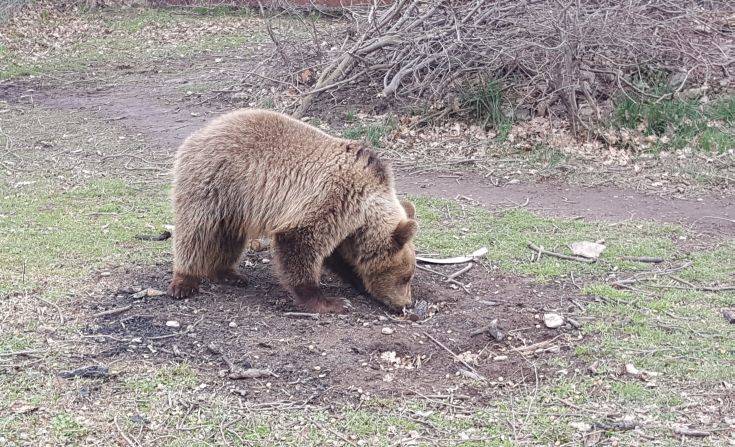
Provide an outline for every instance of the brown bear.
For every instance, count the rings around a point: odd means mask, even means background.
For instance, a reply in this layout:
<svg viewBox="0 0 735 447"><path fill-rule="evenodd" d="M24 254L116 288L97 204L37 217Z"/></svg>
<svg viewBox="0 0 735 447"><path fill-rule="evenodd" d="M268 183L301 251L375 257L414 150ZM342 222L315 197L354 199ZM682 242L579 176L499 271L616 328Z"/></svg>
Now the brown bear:
<svg viewBox="0 0 735 447"><path fill-rule="evenodd" d="M264 236L271 237L275 262L282 285L293 295L296 305L308 311L324 313L345 311L343 300L325 297L319 289L320 274L324 264L390 307L400 309L411 304L411 282L415 267L415 252L412 240L417 230L413 204L397 199L391 168L372 151L359 142L333 137L314 127L286 115L266 110L244 109L222 115L189 137L177 151L174 166L173 206L175 217L174 248L174 275L168 292L179 299L196 292L202 278L245 285L245 279L235 272L234 267L247 241Z"/></svg>

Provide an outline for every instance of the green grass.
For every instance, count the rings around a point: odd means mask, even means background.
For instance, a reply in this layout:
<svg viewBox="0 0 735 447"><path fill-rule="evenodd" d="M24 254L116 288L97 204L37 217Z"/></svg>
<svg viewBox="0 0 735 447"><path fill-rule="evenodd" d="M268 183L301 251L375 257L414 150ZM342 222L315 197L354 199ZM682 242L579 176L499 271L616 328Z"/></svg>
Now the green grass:
<svg viewBox="0 0 735 447"><path fill-rule="evenodd" d="M592 223L576 220L545 218L521 209L511 210L497 215L478 207L461 207L454 201L423 198L415 198L419 223L418 249L424 252L439 252L446 255L459 255L468 254L483 246L488 248L487 260L510 272L531 275L543 280L567 276L571 273L580 275L601 274L615 268L624 270L639 267L633 262L621 260L621 256L658 256L670 259L678 256L678 250L671 239L684 233L680 227L641 222L621 224L613 226L602 223ZM540 262L529 262L532 253L527 246L528 241L550 250L571 254L566 245L579 240L595 241L604 238L607 248L600 258L604 261L592 265L566 261L544 256Z"/></svg>
<svg viewBox="0 0 735 447"><path fill-rule="evenodd" d="M51 429L57 441L64 442L69 442L82 439L86 436L88 429L78 422L73 415L66 413L61 413L54 416L51 420Z"/></svg>
<svg viewBox="0 0 735 447"><path fill-rule="evenodd" d="M342 131L342 137L345 138L355 140L361 140L369 144L375 148L381 147L383 138L391 132L395 128L396 124L395 120L391 118L378 123L372 123L364 124L362 123L354 124ZM348 122L354 122L354 115L347 114Z"/></svg>
<svg viewBox="0 0 735 447"><path fill-rule="evenodd" d="M625 95L616 102L613 118L613 125L619 128L627 128L631 129L642 128L644 135L658 137L653 146L657 150L673 150L690 147L711 153L718 153L735 147L735 135L733 131L735 124L735 96L726 96L707 104L702 104L697 100L672 98L668 97L657 101L649 97ZM655 91L660 94L661 89Z"/></svg>
<svg viewBox="0 0 735 447"><path fill-rule="evenodd" d="M468 110L472 118L482 126L497 129L510 121L504 115L502 109L505 100L502 86L498 81L492 80L480 79L475 82L464 85L461 90L460 101L462 108Z"/></svg>
<svg viewBox="0 0 735 447"><path fill-rule="evenodd" d="M542 281L574 275L578 278L603 277L611 272L624 272L650 268L633 262L622 260L622 256L655 256L674 261L683 257L672 240L685 233L680 227L637 222L614 225L539 217L522 209L495 214L479 208L461 207L450 201L420 198L414 201L421 226L417 244L420 251L454 255L467 254L483 246L488 248L487 260L508 272L531 276ZM583 328L591 340L576 347L575 352L580 359L589 362L598 360L614 369L633 362L638 368L660 374L668 382L695 380L708 383L735 380L735 342L727 334L730 325L722 318L720 309L735 306L735 292L712 293L655 287L681 286L682 284L662 279L651 284L653 288L644 293L616 289L607 284L593 281L584 286L583 294L602 300L589 306L590 316L595 318ZM732 284L735 280L735 240L729 240L712 250L691 254L692 266L679 274L682 279L700 285ZM531 252L525 244L529 241L551 250L570 254L566 246L573 241L605 239L607 248L597 263L591 265L545 257L539 262L529 262ZM659 397L633 385L627 385L617 390L620 398L645 401Z"/></svg>
<svg viewBox="0 0 735 447"><path fill-rule="evenodd" d="M161 389L165 389L178 391L191 389L199 383L195 372L189 364L184 363L163 366L156 370L152 377L149 373L130 376L125 379L125 385L131 392L140 394L144 399L149 394Z"/></svg>
<svg viewBox="0 0 735 447"><path fill-rule="evenodd" d="M0 53L0 79L49 73L81 71L90 66L139 63L173 58L190 57L199 53L219 52L265 41L268 37L259 21L246 26L240 23L248 17L243 13L223 14L223 9L216 9L217 14L179 14L171 9L150 9L144 8L119 11L97 11L67 16L59 12L48 13L49 18L36 23L38 34L51 33L55 27L70 22L75 26L86 27L85 31L66 36L63 44L35 54L31 49L25 49L20 41L12 50L6 47ZM286 22L290 19L278 19Z"/></svg>
<svg viewBox="0 0 735 447"><path fill-rule="evenodd" d="M136 234L145 234L171 221L167 193L162 190L157 193L144 192L120 180L100 179L66 190L45 181L15 189L0 183L0 246L4 247L0 255L0 294L32 290L44 284L53 289L70 280L89 274L92 269L108 265L115 265L138 262L151 262L170 249L170 244L145 242L135 239Z"/></svg>

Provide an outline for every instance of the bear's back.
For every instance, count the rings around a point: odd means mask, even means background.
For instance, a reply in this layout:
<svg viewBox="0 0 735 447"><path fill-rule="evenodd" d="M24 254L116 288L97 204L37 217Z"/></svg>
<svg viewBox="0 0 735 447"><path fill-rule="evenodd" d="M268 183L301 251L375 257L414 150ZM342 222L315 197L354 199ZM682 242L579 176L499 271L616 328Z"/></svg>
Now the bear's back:
<svg viewBox="0 0 735 447"><path fill-rule="evenodd" d="M248 109L235 111L219 117L187 139L177 152L174 174L176 195L185 200L212 200L219 208L234 207L246 213L249 217L251 234L262 234L281 228L297 225L315 213L325 212L332 205L354 205L368 195L382 192L392 194L391 171L372 151L352 142L331 136L312 126L282 114L265 110Z"/></svg>

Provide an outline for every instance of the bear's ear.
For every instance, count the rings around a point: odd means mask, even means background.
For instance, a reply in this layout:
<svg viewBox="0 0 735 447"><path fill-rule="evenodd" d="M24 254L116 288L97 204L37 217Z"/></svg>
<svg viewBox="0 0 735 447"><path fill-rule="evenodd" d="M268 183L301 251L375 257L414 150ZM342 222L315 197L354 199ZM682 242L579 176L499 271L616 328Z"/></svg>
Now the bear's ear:
<svg viewBox="0 0 735 447"><path fill-rule="evenodd" d="M392 238L393 242L398 249L401 249L408 242L414 237L418 229L418 225L416 221L412 219L400 222L395 229L392 234Z"/></svg>
<svg viewBox="0 0 735 447"><path fill-rule="evenodd" d="M401 200L400 203L404 209L409 219L414 219L415 217L415 206L409 201L405 200Z"/></svg>

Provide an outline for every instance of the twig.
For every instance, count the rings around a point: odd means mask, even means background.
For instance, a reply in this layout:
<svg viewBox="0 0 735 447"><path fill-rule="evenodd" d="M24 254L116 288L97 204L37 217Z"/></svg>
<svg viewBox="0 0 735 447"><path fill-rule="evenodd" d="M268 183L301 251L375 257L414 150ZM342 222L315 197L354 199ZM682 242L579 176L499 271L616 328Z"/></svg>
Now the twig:
<svg viewBox="0 0 735 447"><path fill-rule="evenodd" d="M557 336L553 338L548 340L535 343L530 345L518 347L511 347L511 349L520 353L525 353L535 351L538 349L543 348L551 344L561 336Z"/></svg>
<svg viewBox="0 0 735 447"><path fill-rule="evenodd" d="M117 415L113 418L115 426L118 432L130 447L138 447L139 445L138 443L131 438L124 432L120 426L117 421Z"/></svg>
<svg viewBox="0 0 735 447"><path fill-rule="evenodd" d="M47 350L20 350L22 351L0 352L0 357L21 356L28 356L34 354L47 352Z"/></svg>
<svg viewBox="0 0 735 447"><path fill-rule="evenodd" d="M320 429L324 431L324 430L328 431L339 438L344 442L352 446L356 446L356 444L347 438L347 437L340 433L335 430L328 425L327 426L323 426L317 422L309 418L306 418L311 422L317 427Z"/></svg>
<svg viewBox="0 0 735 447"><path fill-rule="evenodd" d="M134 306L130 305L125 305L127 306L123 306L99 312L92 315L93 318L98 318L103 316L107 316L119 314L125 312L129 310Z"/></svg>
<svg viewBox="0 0 735 447"><path fill-rule="evenodd" d="M643 256L624 256L620 259L624 260L645 263L661 263L666 261L663 258Z"/></svg>
<svg viewBox="0 0 735 447"><path fill-rule="evenodd" d="M442 273L424 266L417 264L416 267L417 269L429 272L442 277L448 282L456 285L462 288L466 293L471 294L469 290L466 285L460 282L455 279L449 279L448 276Z"/></svg>
<svg viewBox="0 0 735 447"><path fill-rule="evenodd" d="M463 274L467 272L473 268L475 264L474 263L470 263L466 265L466 266L459 270L451 274L447 275L447 280L452 280Z"/></svg>
<svg viewBox="0 0 735 447"><path fill-rule="evenodd" d="M697 219L698 220L704 219L708 219L723 220L731 223L735 223L735 219L731 219L723 217L713 216L703 216Z"/></svg>
<svg viewBox="0 0 735 447"><path fill-rule="evenodd" d="M681 427L677 427L673 429L674 433L681 436L693 437L697 437L701 438L710 436L712 433L708 431L691 429Z"/></svg>
<svg viewBox="0 0 735 447"><path fill-rule="evenodd" d="M426 332L422 333L440 347L452 355L455 360L461 363L471 371L476 374L479 379L483 381L488 380L483 376L474 368L456 354L450 349L436 339Z"/></svg>
<svg viewBox="0 0 735 447"><path fill-rule="evenodd" d="M281 315L288 317L305 318L319 319L319 314L315 313L293 312L285 312Z"/></svg>
<svg viewBox="0 0 735 447"><path fill-rule="evenodd" d="M529 248L538 253L558 258L560 259L576 261L586 263L593 263L597 261L594 259L586 258L575 256L566 255L546 250L528 241L527 245Z"/></svg>

